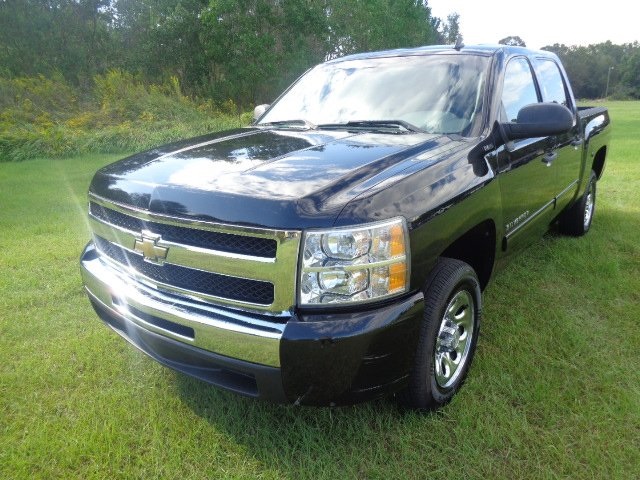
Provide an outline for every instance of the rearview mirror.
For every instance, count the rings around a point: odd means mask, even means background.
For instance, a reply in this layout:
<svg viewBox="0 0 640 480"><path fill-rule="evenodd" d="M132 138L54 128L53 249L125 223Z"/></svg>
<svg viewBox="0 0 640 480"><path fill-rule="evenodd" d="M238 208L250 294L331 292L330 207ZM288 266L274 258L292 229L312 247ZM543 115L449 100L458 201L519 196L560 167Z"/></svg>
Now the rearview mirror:
<svg viewBox="0 0 640 480"><path fill-rule="evenodd" d="M501 124L503 133L507 140L511 140L527 138L542 137L561 134L567 132L572 128L574 120L572 112L563 105L556 103L537 103L525 106L518 113L516 122L506 122Z"/></svg>
<svg viewBox="0 0 640 480"><path fill-rule="evenodd" d="M256 121L263 115L270 106L269 104L263 104L256 106L254 109L253 116L253 120Z"/></svg>

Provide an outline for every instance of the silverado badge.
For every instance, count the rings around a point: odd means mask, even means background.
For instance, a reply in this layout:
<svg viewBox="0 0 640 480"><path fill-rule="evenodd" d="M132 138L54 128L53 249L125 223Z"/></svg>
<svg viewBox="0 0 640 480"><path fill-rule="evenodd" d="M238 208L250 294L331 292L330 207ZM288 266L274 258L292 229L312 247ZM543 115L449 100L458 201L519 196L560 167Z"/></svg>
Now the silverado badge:
<svg viewBox="0 0 640 480"><path fill-rule="evenodd" d="M136 238L134 244L134 250L137 252L142 254L145 261L158 265L162 265L168 254L168 248L158 245L161 240L161 236L145 230L142 230L140 238Z"/></svg>

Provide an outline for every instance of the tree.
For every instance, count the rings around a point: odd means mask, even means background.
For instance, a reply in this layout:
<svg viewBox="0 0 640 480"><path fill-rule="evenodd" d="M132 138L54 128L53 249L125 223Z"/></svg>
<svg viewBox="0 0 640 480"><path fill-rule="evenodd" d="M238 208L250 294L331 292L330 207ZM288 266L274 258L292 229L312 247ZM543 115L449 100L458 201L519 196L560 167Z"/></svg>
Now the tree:
<svg viewBox="0 0 640 480"><path fill-rule="evenodd" d="M113 13L110 0L5 0L0 3L0 62L4 75L16 76L41 74L50 75L60 71L66 79L77 83L90 80L95 73L105 68L112 53L109 30Z"/></svg>
<svg viewBox="0 0 640 480"><path fill-rule="evenodd" d="M431 11L426 2L413 0L344 0L340 1L326 1L329 32L328 58L333 58L352 53L385 49L420 46L436 43L440 38L437 29L440 21L431 16Z"/></svg>
<svg viewBox="0 0 640 480"><path fill-rule="evenodd" d="M191 92L195 92L203 84L206 73L206 62L200 38L203 27L200 17L201 12L208 6L208 0L145 0L141 1L117 0L114 33L119 49L120 55L112 60L115 65L126 70L144 74L150 81L164 77L175 76L180 80L180 84Z"/></svg>
<svg viewBox="0 0 640 480"><path fill-rule="evenodd" d="M624 62L620 67L621 79L620 77L621 84L616 91L623 97L628 96L635 98L640 98L640 47L636 41L629 49L630 51Z"/></svg>
<svg viewBox="0 0 640 480"><path fill-rule="evenodd" d="M518 36L508 36L498 41L500 42L497 43L510 46L515 46L526 47L526 43Z"/></svg>
<svg viewBox="0 0 640 480"><path fill-rule="evenodd" d="M455 12L447 16L447 20L442 29L442 39L443 43L448 44L454 44L457 42L459 35L461 38L460 32L460 28L459 23L460 15Z"/></svg>

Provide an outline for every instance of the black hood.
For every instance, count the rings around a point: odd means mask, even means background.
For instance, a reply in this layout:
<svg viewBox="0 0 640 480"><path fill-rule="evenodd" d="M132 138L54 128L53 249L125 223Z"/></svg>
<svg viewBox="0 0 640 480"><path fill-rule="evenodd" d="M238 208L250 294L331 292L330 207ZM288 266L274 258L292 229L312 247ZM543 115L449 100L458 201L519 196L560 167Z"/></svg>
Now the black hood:
<svg viewBox="0 0 640 480"><path fill-rule="evenodd" d="M90 191L98 196L158 213L204 220L264 227L297 228L332 225L343 208L357 196L407 169L411 170L411 159L419 155L422 160L432 160L462 143L443 136L424 134L355 133L346 131L286 130L268 130L256 128L246 128L187 140L135 155L99 170L93 180Z"/></svg>

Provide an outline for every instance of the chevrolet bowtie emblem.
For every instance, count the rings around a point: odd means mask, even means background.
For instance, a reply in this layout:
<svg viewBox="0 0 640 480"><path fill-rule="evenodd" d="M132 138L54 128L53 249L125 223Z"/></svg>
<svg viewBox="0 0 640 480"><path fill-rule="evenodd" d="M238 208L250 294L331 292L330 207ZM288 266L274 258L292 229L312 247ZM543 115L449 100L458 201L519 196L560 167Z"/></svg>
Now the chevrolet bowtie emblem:
<svg viewBox="0 0 640 480"><path fill-rule="evenodd" d="M145 230L142 230L140 238L136 238L134 244L134 250L142 254L145 261L156 264L162 265L164 260L167 258L168 248L158 245L158 242L161 241L161 236Z"/></svg>

